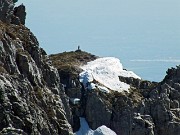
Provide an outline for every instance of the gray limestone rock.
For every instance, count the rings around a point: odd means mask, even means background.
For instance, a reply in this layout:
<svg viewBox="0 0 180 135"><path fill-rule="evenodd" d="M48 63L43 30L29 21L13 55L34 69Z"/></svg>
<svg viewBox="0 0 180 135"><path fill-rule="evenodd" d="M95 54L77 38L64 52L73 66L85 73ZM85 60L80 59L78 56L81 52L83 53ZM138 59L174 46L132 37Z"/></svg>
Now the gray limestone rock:
<svg viewBox="0 0 180 135"><path fill-rule="evenodd" d="M71 115L70 110L66 109L67 113L64 109L69 107L67 100L64 100L66 96L65 95L63 89L60 85L60 79L58 74L57 69L51 66L45 56L45 54L39 46L36 37L23 25L19 26L8 23L5 26L4 23L0 22L1 27L0 28L1 33L0 34L0 134L40 134L44 135L55 134L59 134L66 135L73 134L71 126L68 121L67 116Z"/></svg>
<svg viewBox="0 0 180 135"><path fill-rule="evenodd" d="M110 123L112 114L112 105L110 103L99 96L98 93L94 92L89 92L87 96L87 98L85 112L86 119L92 129L95 129L101 126L103 125L101 124L108 126L106 127L110 127Z"/></svg>

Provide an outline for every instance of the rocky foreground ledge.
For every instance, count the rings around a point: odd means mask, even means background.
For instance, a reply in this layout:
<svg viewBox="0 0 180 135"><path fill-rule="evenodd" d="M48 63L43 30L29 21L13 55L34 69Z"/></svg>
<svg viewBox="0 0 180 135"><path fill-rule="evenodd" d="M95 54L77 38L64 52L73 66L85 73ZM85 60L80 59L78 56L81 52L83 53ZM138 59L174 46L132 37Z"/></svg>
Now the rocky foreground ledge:
<svg viewBox="0 0 180 135"><path fill-rule="evenodd" d="M14 8L15 0L0 0L0 134L19 134L64 135L70 135L80 130L80 120L86 120L89 126L95 133L99 134L99 130L106 127L114 131L118 135L176 135L180 134L180 110L179 106L180 100L180 66L168 70L164 79L159 83L143 80L138 78L123 76L119 76L120 81L129 85L128 92L124 91L120 92L116 91L104 92L98 88L90 89L83 86L85 85L79 81L79 74L83 72L82 66L91 61L98 59L98 57L89 53L80 50L56 54L48 56L44 50L39 47L38 41L31 31L25 27L25 8L22 4L20 7ZM91 83L101 85L97 80Z"/></svg>

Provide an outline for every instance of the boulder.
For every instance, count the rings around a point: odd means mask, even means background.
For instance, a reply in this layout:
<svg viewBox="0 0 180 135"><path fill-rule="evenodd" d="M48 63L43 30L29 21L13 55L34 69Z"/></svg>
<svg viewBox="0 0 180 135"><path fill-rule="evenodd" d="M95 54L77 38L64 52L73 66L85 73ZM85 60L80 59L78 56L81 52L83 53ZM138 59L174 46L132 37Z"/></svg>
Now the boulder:
<svg viewBox="0 0 180 135"><path fill-rule="evenodd" d="M24 5L23 4L19 6L14 8L14 16L18 18L19 18L18 23L17 20L14 20L13 23L18 25L19 21L21 23L19 24L25 25L26 13L26 11L24 10L26 10Z"/></svg>

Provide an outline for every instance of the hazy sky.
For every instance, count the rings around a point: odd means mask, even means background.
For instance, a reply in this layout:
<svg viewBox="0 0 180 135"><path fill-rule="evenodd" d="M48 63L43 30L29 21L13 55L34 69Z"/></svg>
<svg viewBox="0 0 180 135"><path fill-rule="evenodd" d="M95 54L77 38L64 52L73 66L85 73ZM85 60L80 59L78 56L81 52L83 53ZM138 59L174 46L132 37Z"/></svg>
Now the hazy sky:
<svg viewBox="0 0 180 135"><path fill-rule="evenodd" d="M35 34L38 38L40 42L42 47L49 53L56 53L62 51L77 49L77 45L80 45L82 49L94 52L94 51L102 49L108 47L108 48L103 51L110 51L109 46L113 50L121 49L125 49L124 51L132 47L132 49L140 47L144 47L156 49L156 46L160 46L160 48L168 47L180 46L180 0L52 0L19 0L18 4L23 2L26 6L27 10L27 17L26 24Z"/></svg>
<svg viewBox="0 0 180 135"><path fill-rule="evenodd" d="M25 3L27 10L27 16L26 25L37 37L40 43L40 46L44 48L48 54L57 53L65 51L75 50L79 44L81 49L101 56L114 56L119 58L124 61L128 65L127 61L135 59L180 59L180 0L19 0L18 4Z"/></svg>

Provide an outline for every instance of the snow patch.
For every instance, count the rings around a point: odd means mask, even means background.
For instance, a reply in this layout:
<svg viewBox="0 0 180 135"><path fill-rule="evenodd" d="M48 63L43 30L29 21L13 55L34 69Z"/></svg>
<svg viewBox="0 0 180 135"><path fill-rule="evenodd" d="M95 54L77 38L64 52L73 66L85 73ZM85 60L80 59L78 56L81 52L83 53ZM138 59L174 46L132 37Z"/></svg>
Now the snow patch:
<svg viewBox="0 0 180 135"><path fill-rule="evenodd" d="M92 83L90 83L87 88L90 89L88 90L95 89L97 87L96 84Z"/></svg>
<svg viewBox="0 0 180 135"><path fill-rule="evenodd" d="M70 102L75 105L80 104L80 99L78 98L70 98Z"/></svg>
<svg viewBox="0 0 180 135"><path fill-rule="evenodd" d="M100 127L98 127L95 131L89 128L89 126L86 120L84 119L86 118L80 118L80 126L81 126L79 130L79 131L76 132L75 135L118 135L116 133L109 128L104 125Z"/></svg>
<svg viewBox="0 0 180 135"><path fill-rule="evenodd" d="M98 128L94 131L94 135L118 135L116 133L109 128L103 125L104 126L102 126Z"/></svg>
<svg viewBox="0 0 180 135"><path fill-rule="evenodd" d="M88 124L85 119L86 118L80 118L80 127L79 131L74 134L79 135L95 135L93 133L95 132L91 129L90 129Z"/></svg>
<svg viewBox="0 0 180 135"><path fill-rule="evenodd" d="M124 70L122 65L119 59L112 57L105 57L103 58L99 58L93 61L87 63L87 65L82 66L83 72L82 71L79 75L79 80L84 84L85 88L88 88L88 86L94 80L98 82L107 88L111 90L117 91L121 92L125 90L127 92L130 87L131 86L119 80L119 76L128 77L132 77L137 79L141 79L141 78L131 71Z"/></svg>
<svg viewBox="0 0 180 135"><path fill-rule="evenodd" d="M96 86L100 89L99 90L105 93L110 93L110 92L106 87L100 86Z"/></svg>

